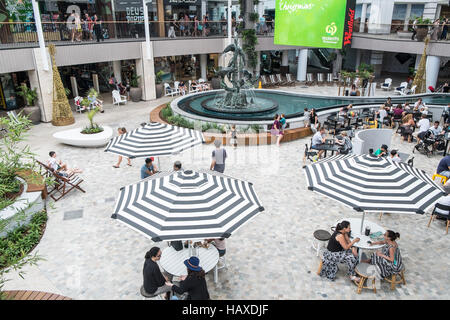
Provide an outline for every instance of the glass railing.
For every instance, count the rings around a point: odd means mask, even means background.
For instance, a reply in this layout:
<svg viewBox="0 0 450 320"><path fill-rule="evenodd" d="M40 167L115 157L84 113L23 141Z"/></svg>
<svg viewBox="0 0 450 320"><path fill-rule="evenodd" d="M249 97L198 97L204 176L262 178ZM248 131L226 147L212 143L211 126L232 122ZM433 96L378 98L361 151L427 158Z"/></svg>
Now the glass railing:
<svg viewBox="0 0 450 320"><path fill-rule="evenodd" d="M91 24L81 25L81 29L77 29L75 25L65 22L42 22L42 28L45 41L57 44L78 43L85 43L99 41L130 41L138 39L142 41L145 37L144 21L137 22L117 21L114 22L106 21L97 26ZM212 37L226 37L228 25L226 21L209 21L206 23L190 21L166 21L162 22L154 21L149 21L150 36L152 40L159 39L177 39L201 37L203 38ZM36 24L33 22L4 22L0 24L0 48L21 47L31 47L38 46L38 36L36 30ZM257 23L255 27L257 34L262 35L271 36L273 31L272 25L260 27ZM236 31L236 25L234 25L232 34L234 35Z"/></svg>

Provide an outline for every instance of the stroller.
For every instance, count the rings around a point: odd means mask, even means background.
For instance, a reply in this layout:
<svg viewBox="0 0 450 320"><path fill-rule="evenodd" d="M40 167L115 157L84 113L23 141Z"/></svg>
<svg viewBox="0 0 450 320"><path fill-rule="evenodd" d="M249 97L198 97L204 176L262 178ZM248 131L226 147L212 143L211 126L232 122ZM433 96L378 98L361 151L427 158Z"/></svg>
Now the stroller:
<svg viewBox="0 0 450 320"><path fill-rule="evenodd" d="M431 157L435 152L440 152L445 150L445 146L444 135L439 135L433 138L433 134L431 130L428 130L423 136L423 137L414 147L412 152L416 151L416 150L420 153L427 155L427 157Z"/></svg>

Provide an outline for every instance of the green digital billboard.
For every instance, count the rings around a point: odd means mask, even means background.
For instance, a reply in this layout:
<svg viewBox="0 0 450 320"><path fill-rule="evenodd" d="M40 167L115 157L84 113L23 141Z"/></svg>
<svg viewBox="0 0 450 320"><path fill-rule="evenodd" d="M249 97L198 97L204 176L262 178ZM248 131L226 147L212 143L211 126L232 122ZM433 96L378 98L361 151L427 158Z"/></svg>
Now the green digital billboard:
<svg viewBox="0 0 450 320"><path fill-rule="evenodd" d="M308 47L331 48L336 48L340 49L351 44L354 14L355 0L276 0L275 19L275 26L274 43L281 45L290 45Z"/></svg>

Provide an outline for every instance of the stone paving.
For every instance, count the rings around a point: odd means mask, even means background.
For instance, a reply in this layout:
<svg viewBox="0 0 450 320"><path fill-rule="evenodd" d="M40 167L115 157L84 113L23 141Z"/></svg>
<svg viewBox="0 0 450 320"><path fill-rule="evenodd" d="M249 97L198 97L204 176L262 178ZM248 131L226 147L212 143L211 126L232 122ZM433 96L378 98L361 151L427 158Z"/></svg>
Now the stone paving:
<svg viewBox="0 0 450 320"><path fill-rule="evenodd" d="M406 284L391 291L388 283L383 282L377 293L367 289L360 294L356 294L356 287L345 275L346 267L341 268L334 283L316 275L319 260L309 245L315 229L328 229L341 218L361 216L349 208L308 190L302 167L304 144L309 142L310 137L283 144L279 147L271 146L227 148L228 157L224 174L252 181L266 210L240 229L227 240L227 269L219 270L219 283L214 285L212 273L207 275L208 288L212 299L446 299L450 299L450 284L447 271L450 260L449 235L445 235L444 222L437 220L427 229L428 215L385 214L380 222L377 214L367 214L366 218L402 234L398 242L404 256ZM142 159L132 160L133 166L129 167L124 160L118 170L112 167L117 158L114 154L103 152L103 148L78 148L56 144L51 135L62 128L41 124L31 129L28 142L41 160L48 159L48 151L53 150L71 166L77 166L84 169L82 185L86 193L75 190L59 201L49 206L49 219L44 237L34 251L47 260L39 262L38 267L27 267L24 281L14 273L5 285L6 290L28 289L49 291L77 299L141 299L139 289L142 283L142 270L145 252L155 245L165 248L165 243L155 243L115 220L110 218L120 187L139 181ZM105 108L106 112L97 117L96 122L114 127L125 126L130 130L147 120L151 109L169 100L165 98L150 102L130 103L126 106ZM180 160L185 169L204 169L209 167L212 145L200 145L179 155L159 158L163 170L169 170L175 160ZM441 157L428 158L415 154L414 165L432 175ZM401 142L398 136L393 137L392 146L410 154L414 145ZM76 127L88 123L84 115L76 115ZM311 92L322 93L322 88L317 88Z"/></svg>

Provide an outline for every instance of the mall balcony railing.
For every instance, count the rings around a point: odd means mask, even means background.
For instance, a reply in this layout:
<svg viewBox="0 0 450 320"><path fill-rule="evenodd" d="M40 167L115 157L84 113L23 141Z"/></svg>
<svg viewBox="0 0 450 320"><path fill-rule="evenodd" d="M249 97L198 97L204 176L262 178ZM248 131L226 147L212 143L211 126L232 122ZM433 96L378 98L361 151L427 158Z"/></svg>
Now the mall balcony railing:
<svg viewBox="0 0 450 320"><path fill-rule="evenodd" d="M355 19L353 30L354 33L362 33L377 35L381 38L392 39L411 39L413 31L413 27L412 23L407 23L405 29L405 24L403 20L392 20L392 23L388 24L369 24L367 20L365 21L364 29L360 31L360 19ZM450 35L445 33L443 37L441 37L443 29L442 23L437 27L433 24L416 24L416 31L424 28L428 29L427 34L431 35L431 40L450 40ZM434 30L438 28L440 30Z"/></svg>
<svg viewBox="0 0 450 320"><path fill-rule="evenodd" d="M165 22L150 21L149 26L151 39L173 38L175 39L193 37L227 37L227 23L223 21L208 21L206 28L201 21L198 23L193 21L185 22L163 21ZM95 29L92 24L91 28L82 26L81 31L77 31L73 25L66 22L43 22L42 27L45 42L65 44L73 42L71 41L85 43L97 40ZM4 22L0 24L0 48L21 47L38 47L38 38L36 30L36 24L33 22ZM101 25L101 37L106 41L130 41L138 39L145 40L144 21L135 22L119 21L104 21Z"/></svg>

